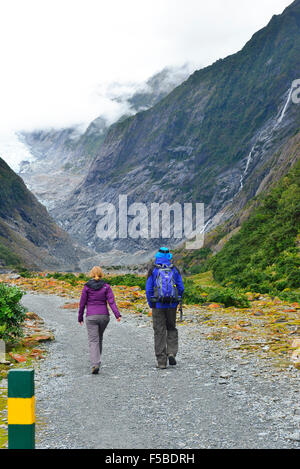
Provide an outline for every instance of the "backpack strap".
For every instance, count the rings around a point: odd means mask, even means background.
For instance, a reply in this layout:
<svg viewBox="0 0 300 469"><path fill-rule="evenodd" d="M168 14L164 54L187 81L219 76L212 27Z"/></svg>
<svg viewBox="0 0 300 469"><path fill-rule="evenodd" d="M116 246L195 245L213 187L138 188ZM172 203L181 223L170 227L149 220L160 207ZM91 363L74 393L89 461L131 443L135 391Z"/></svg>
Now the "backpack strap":
<svg viewBox="0 0 300 469"><path fill-rule="evenodd" d="M148 273L148 277L146 278L150 278L152 275L156 266L157 265L153 265L149 268Z"/></svg>

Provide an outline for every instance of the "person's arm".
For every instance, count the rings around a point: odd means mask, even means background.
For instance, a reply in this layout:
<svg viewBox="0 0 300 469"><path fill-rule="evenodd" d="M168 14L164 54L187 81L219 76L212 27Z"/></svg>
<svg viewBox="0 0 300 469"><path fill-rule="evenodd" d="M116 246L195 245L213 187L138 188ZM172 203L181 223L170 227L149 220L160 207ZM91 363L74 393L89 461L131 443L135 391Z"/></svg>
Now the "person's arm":
<svg viewBox="0 0 300 469"><path fill-rule="evenodd" d="M110 286L107 286L106 295L107 301L114 314L116 318L117 319L121 318L121 315L117 307L114 296L113 292Z"/></svg>
<svg viewBox="0 0 300 469"><path fill-rule="evenodd" d="M85 285L84 288L83 288L80 300L78 316L78 322L81 323L83 322L83 319L85 307L87 303L87 288Z"/></svg>
<svg viewBox="0 0 300 469"><path fill-rule="evenodd" d="M181 274L176 267L176 274L177 272L176 279L176 283L178 291L179 298L180 297L182 297L184 292L184 286Z"/></svg>
<svg viewBox="0 0 300 469"><path fill-rule="evenodd" d="M151 299L154 295L154 288L153 277L152 275L148 277L146 284L146 295L148 304L150 308L153 308L153 303L152 305Z"/></svg>

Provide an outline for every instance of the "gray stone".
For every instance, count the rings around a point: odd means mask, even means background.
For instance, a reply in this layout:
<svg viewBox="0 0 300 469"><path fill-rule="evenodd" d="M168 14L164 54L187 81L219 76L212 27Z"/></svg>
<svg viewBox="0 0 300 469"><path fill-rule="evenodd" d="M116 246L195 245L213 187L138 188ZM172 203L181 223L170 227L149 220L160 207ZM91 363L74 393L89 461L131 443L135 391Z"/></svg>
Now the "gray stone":
<svg viewBox="0 0 300 469"><path fill-rule="evenodd" d="M297 431L297 432L287 435L286 438L290 440L297 441L297 442L300 441L300 431Z"/></svg>
<svg viewBox="0 0 300 469"><path fill-rule="evenodd" d="M220 373L220 378L227 379L229 379L232 375L228 372L224 371Z"/></svg>
<svg viewBox="0 0 300 469"><path fill-rule="evenodd" d="M20 275L16 274L13 274L9 276L9 279L12 280L16 280L20 278Z"/></svg>

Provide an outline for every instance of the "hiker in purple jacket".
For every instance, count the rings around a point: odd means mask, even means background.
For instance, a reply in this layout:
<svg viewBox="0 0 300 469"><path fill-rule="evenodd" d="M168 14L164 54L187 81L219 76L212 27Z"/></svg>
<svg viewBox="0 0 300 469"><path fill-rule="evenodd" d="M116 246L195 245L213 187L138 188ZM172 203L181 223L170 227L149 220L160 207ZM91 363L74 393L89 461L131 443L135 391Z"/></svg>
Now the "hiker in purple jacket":
<svg viewBox="0 0 300 469"><path fill-rule="evenodd" d="M113 292L109 284L105 283L103 279L103 273L101 268L97 266L94 266L90 274L92 279L87 282L82 291L80 302L78 317L78 321L82 326L85 307L87 305L86 320L91 363L92 363L92 374L98 374L99 372L102 352L103 334L110 320L107 304L108 303L114 314L118 322L120 322L121 315L118 310L115 300Z"/></svg>

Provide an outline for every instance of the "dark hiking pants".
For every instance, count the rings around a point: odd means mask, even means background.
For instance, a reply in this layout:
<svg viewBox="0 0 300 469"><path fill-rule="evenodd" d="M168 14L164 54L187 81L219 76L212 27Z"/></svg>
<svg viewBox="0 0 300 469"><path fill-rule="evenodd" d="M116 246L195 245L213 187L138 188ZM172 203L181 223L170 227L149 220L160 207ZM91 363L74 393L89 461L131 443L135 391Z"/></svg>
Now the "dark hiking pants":
<svg viewBox="0 0 300 469"><path fill-rule="evenodd" d="M154 340L155 352L158 364L165 365L167 362L167 358L170 354L176 356L178 349L178 332L176 328L176 308L167 308L161 309L153 308L152 312L154 335Z"/></svg>
<svg viewBox="0 0 300 469"><path fill-rule="evenodd" d="M103 315L99 314L99 315L86 316L86 323L88 335L88 339L91 363L93 367L98 367L101 362L102 348L103 338L103 334L111 318L107 315Z"/></svg>

